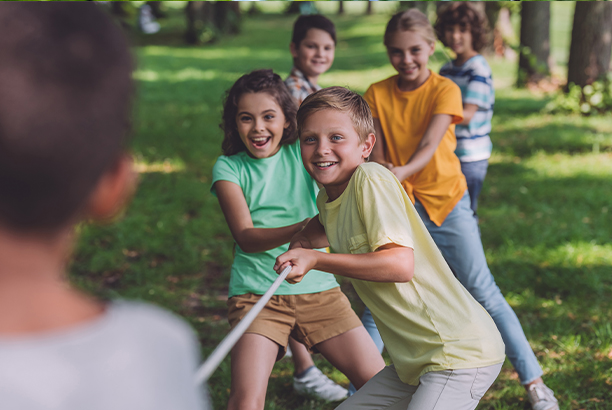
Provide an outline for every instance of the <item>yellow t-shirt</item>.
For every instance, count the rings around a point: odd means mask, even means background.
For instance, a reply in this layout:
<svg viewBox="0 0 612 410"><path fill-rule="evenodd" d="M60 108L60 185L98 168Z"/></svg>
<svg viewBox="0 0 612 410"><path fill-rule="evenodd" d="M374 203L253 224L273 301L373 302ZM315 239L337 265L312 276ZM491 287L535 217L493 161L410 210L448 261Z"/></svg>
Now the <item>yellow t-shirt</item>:
<svg viewBox="0 0 612 410"><path fill-rule="evenodd" d="M455 124L463 120L463 111L460 88L451 80L432 72L425 83L415 90L403 92L397 86L398 75L394 76L370 86L364 96L370 107L373 117L379 119L383 130L386 160L397 166L405 165L416 150L434 114L448 114L454 118L429 163L421 170L401 183L413 202L415 196L422 203L430 218L439 227L465 193L467 185L460 166L460 162L454 152L456 147Z"/></svg>
<svg viewBox="0 0 612 410"><path fill-rule="evenodd" d="M432 371L483 367L503 362L505 357L503 340L495 324L490 316L453 275L400 183L390 171L376 163L366 163L357 168L346 189L339 198L329 203L324 188L317 196L317 207L333 253L361 254L372 252L384 244L393 243L414 249L414 278L406 283L383 283L352 279L353 285L360 297L370 309L400 379L407 384L418 385L420 376Z"/></svg>

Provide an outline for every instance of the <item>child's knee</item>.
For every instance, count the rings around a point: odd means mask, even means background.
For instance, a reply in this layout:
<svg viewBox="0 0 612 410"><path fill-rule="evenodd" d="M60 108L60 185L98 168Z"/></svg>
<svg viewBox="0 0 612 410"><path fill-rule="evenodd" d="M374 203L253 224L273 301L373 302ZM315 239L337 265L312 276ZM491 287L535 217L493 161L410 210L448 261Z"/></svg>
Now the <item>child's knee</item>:
<svg viewBox="0 0 612 410"><path fill-rule="evenodd" d="M253 394L253 392L243 392L243 394L236 394L235 395L233 391L230 395L230 398L228 402L227 410L260 410L264 409L265 401L265 391L263 395L259 394Z"/></svg>

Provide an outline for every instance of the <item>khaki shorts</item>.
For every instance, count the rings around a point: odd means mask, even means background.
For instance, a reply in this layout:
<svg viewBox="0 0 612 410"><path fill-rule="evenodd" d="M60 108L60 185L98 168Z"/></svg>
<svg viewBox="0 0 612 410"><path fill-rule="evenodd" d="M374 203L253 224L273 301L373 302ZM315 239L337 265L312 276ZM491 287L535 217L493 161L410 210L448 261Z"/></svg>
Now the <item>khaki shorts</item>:
<svg viewBox="0 0 612 410"><path fill-rule="evenodd" d="M280 346L278 360L285 355L289 336L304 344L310 352L317 352L315 346L319 343L363 325L352 309L348 299L337 287L326 291L311 294L289 295L274 295L244 333L255 333L268 338ZM228 320L233 329L261 297L261 295L245 294L231 297L228 301Z"/></svg>

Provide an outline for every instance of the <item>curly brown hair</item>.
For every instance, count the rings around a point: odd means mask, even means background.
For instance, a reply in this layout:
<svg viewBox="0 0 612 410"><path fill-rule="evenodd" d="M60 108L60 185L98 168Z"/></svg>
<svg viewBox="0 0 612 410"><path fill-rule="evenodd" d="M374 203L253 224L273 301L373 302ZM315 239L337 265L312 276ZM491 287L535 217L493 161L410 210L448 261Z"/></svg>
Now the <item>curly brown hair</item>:
<svg viewBox="0 0 612 410"><path fill-rule="evenodd" d="M224 132L224 138L222 144L222 151L224 155L229 156L234 155L247 149L241 139L237 129L236 118L240 97L246 93L256 93L263 92L267 93L274 98L281 109L289 126L284 129L280 145L294 143L297 139L297 132L296 117L297 107L295 102L289 91L286 87L280 76L274 73L269 69L262 69L253 71L240 77L227 92L223 107L222 122L219 126Z"/></svg>
<svg viewBox="0 0 612 410"><path fill-rule="evenodd" d="M463 28L469 27L472 37L472 46L475 51L479 52L487 43L488 27L488 23L486 17L481 14L481 12L468 2L452 2L439 11L437 20L434 26L434 29L439 40L446 46L448 46L444 39L444 32L450 26L458 24Z"/></svg>

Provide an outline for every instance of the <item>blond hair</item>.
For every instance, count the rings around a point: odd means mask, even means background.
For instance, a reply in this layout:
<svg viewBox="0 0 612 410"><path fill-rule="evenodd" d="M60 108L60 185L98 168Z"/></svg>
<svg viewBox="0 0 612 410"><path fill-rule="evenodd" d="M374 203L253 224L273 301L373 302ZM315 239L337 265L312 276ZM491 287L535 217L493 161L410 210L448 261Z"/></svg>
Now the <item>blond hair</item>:
<svg viewBox="0 0 612 410"><path fill-rule="evenodd" d="M384 45L388 46L392 35L398 31L406 31L419 32L427 43L432 44L436 43L436 36L433 28L427 17L419 10L413 8L396 13L390 20L387 25L384 36Z"/></svg>
<svg viewBox="0 0 612 410"><path fill-rule="evenodd" d="M298 137L301 136L302 127L306 119L315 112L328 109L336 110L343 113L347 114L351 120L361 142L364 142L369 134L375 132L373 122L372 115L368 104L361 96L343 87L335 86L320 90L308 96L302 103L297 113L297 127Z"/></svg>

